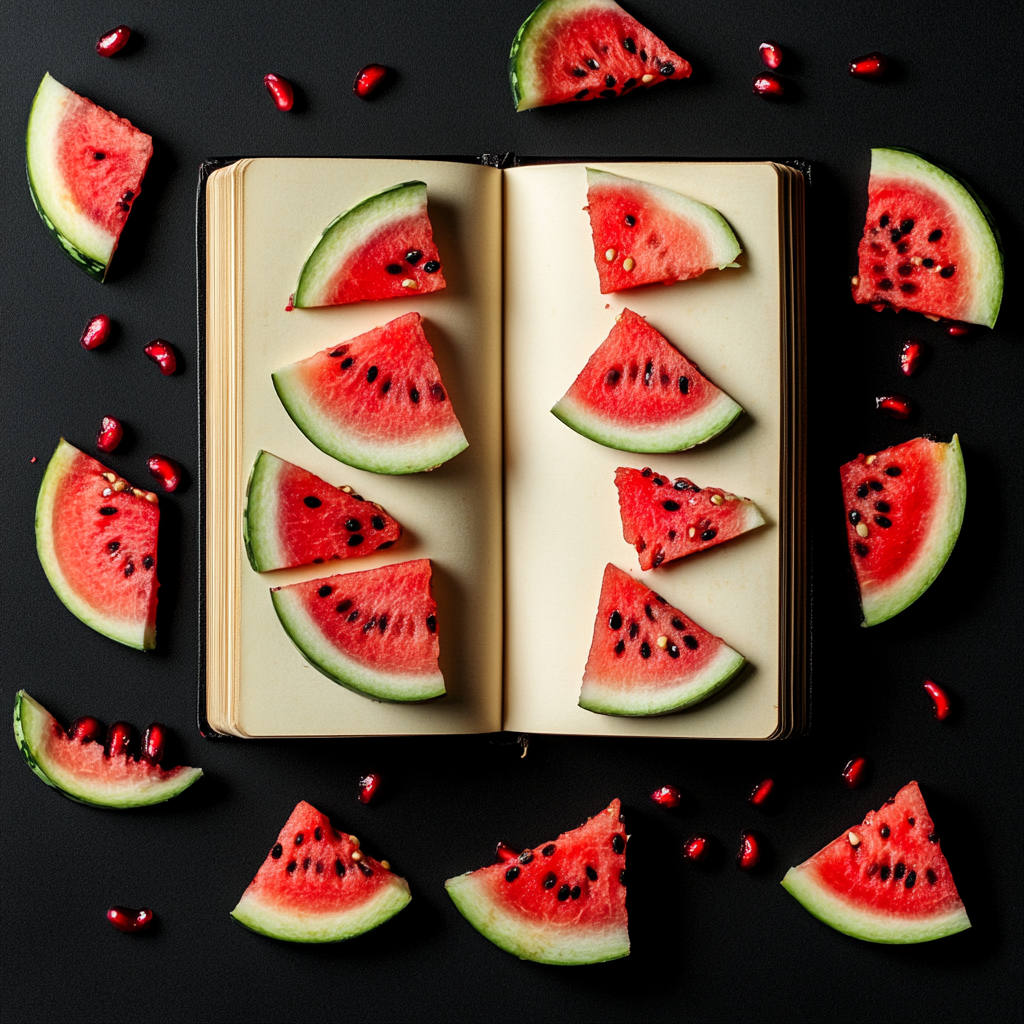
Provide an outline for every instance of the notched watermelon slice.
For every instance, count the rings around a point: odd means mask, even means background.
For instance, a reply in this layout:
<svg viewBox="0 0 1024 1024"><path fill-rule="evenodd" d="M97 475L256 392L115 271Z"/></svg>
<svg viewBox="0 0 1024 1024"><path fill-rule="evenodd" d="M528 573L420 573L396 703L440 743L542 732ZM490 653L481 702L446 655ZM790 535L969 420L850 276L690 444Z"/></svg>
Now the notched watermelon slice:
<svg viewBox="0 0 1024 1024"><path fill-rule="evenodd" d="M709 270L734 267L741 248L729 224L717 210L703 203L662 187L588 167L588 209L592 231L595 261L603 294L659 282L667 285L696 277Z"/></svg>
<svg viewBox="0 0 1024 1024"><path fill-rule="evenodd" d="M873 149L868 191L868 207L864 232L858 251L859 272L852 285L855 302L920 312L929 316L994 326L1000 309L1004 279L1003 256L990 216L968 187L947 172L914 153L898 149Z"/></svg>
<svg viewBox="0 0 1024 1024"><path fill-rule="evenodd" d="M327 454L351 466L382 474L407 474L433 469L454 457L468 446L422 327L422 316L414 312L273 373L274 386L287 412L306 437Z"/></svg>
<svg viewBox="0 0 1024 1024"><path fill-rule="evenodd" d="M37 498L35 529L37 550L44 572L61 602L85 624L116 641L142 650L155 647L159 510L157 494L136 488L62 438L47 468Z"/></svg>
<svg viewBox="0 0 1024 1024"><path fill-rule="evenodd" d="M860 826L854 826L808 860L788 871L781 884L809 911L830 926L850 936L877 943L902 944L930 941L960 932L971 926L917 782L912 781L877 811L869 812Z"/></svg>
<svg viewBox="0 0 1024 1024"><path fill-rule="evenodd" d="M860 455L840 468L850 554L857 581L865 627L887 621L918 599L936 579L956 545L964 514L966 498L966 476L957 435L948 444L921 437L868 456Z"/></svg>
<svg viewBox="0 0 1024 1024"><path fill-rule="evenodd" d="M192 785L203 774L202 769L180 766L166 770L145 760L135 760L126 753L107 757L103 743L74 740L54 717L22 689L16 696L14 711L14 730L19 749L34 773L48 785L79 802L108 808L123 809L153 805L173 798Z"/></svg>
<svg viewBox="0 0 1024 1024"><path fill-rule="evenodd" d="M625 308L604 342L599 346L564 397L551 410L553 414L577 432L608 447L639 453L667 453L689 448L722 433L743 413L742 408L702 374L697 367L636 313Z"/></svg>
<svg viewBox="0 0 1024 1024"><path fill-rule="evenodd" d="M250 476L243 515L243 537L250 563L257 572L361 556L391 547L401 535L402 527L379 504L366 500L349 486L335 487L314 474L265 451L259 451Z"/></svg>
<svg viewBox="0 0 1024 1024"><path fill-rule="evenodd" d="M597 713L622 716L653 716L679 711L705 700L729 683L741 670L746 659L656 593L612 564L606 565L591 647L584 674L579 706Z"/></svg>
<svg viewBox="0 0 1024 1024"><path fill-rule="evenodd" d="M546 0L537 7L517 32L509 57L509 79L517 111L559 103L618 97L640 86L649 88L666 80L689 78L692 66L612 0Z"/></svg>
<svg viewBox="0 0 1024 1024"><path fill-rule="evenodd" d="M294 298L294 307L315 307L424 294L443 289L445 282L427 210L427 185L420 181L400 183L366 199L340 215L328 225L302 269Z"/></svg>
<svg viewBox="0 0 1024 1024"><path fill-rule="evenodd" d="M64 252L91 276L103 282L134 201L138 197L153 151L152 138L121 118L73 92L45 74L35 97L28 122L26 154L30 191L39 215Z"/></svg>
<svg viewBox="0 0 1024 1024"><path fill-rule="evenodd" d="M627 840L620 813L620 800L614 799L609 807L576 829L560 835L556 840L522 851L517 860L495 864L446 880L445 887L460 912L483 935L501 948L521 958L549 964L574 965L602 962L627 956L630 948L627 926L625 857Z"/></svg>
<svg viewBox="0 0 1024 1024"><path fill-rule="evenodd" d="M438 663L439 652L437 610L431 590L431 562L425 558L393 565L323 578L272 589L271 594L280 622L305 658L327 677L349 689L379 701L414 702L439 698L447 692Z"/></svg>
<svg viewBox="0 0 1024 1024"><path fill-rule="evenodd" d="M343 941L367 932L394 916L411 901L408 882L390 871L386 861L378 861L362 850L358 838L333 827L328 817L303 800L297 804L262 866L231 914L234 920L255 932L284 941L315 943Z"/></svg>

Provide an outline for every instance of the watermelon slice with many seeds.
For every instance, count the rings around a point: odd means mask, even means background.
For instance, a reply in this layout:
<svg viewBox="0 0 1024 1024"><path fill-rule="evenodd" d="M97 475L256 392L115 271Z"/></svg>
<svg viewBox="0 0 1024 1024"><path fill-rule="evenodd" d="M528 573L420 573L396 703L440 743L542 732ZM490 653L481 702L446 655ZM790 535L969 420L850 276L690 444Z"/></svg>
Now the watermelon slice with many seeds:
<svg viewBox="0 0 1024 1024"><path fill-rule="evenodd" d="M328 817L303 800L297 804L260 869L231 914L233 919L251 930L284 941L311 943L335 942L352 938L375 928L402 910L411 900L408 882L390 871L387 862L378 861L362 850L359 839L333 827Z"/></svg>
<svg viewBox="0 0 1024 1024"><path fill-rule="evenodd" d="M461 913L480 933L501 948L521 958L549 964L574 965L602 962L627 956L630 948L627 925L625 853L628 839L622 825L619 799L614 799L606 809L576 829L560 835L555 841L524 850L515 861L491 865L447 880L444 886Z"/></svg>
<svg viewBox="0 0 1024 1024"><path fill-rule="evenodd" d="M869 812L860 826L854 826L808 860L788 871L781 883L811 914L845 934L867 941L891 944L926 942L960 932L971 926L917 782L911 781L877 811Z"/></svg>

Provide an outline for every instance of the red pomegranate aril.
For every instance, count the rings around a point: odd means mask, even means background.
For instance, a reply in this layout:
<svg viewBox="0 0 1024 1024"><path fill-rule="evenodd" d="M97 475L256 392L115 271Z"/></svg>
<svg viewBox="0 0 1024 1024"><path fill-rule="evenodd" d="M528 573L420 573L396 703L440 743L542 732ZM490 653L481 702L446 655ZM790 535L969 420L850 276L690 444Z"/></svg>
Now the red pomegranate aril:
<svg viewBox="0 0 1024 1024"><path fill-rule="evenodd" d="M94 716L82 716L74 721L68 729L69 738L76 740L83 744L99 741L103 733L102 724Z"/></svg>
<svg viewBox="0 0 1024 1024"><path fill-rule="evenodd" d="M294 89L292 85L287 79L272 73L264 75L264 85L272 98L278 110L285 112L290 111L294 105Z"/></svg>
<svg viewBox="0 0 1024 1024"><path fill-rule="evenodd" d="M854 77L861 78L878 78L885 74L887 67L887 60L883 54L876 52L871 53L854 59L849 63L849 74Z"/></svg>
<svg viewBox="0 0 1024 1024"><path fill-rule="evenodd" d="M142 745L142 757L147 761L155 765L159 765L164 755L166 743L166 729L162 724L154 722L147 728Z"/></svg>
<svg viewBox="0 0 1024 1024"><path fill-rule="evenodd" d="M953 323L946 329L949 336L957 338L965 337L971 333L971 329L967 324Z"/></svg>
<svg viewBox="0 0 1024 1024"><path fill-rule="evenodd" d="M752 86L752 91L758 95L770 98L780 98L784 93L784 85L781 79L772 74L760 74L753 79Z"/></svg>
<svg viewBox="0 0 1024 1024"><path fill-rule="evenodd" d="M385 81L389 74L389 70L386 66L379 64L368 64L359 71L354 81L353 90L356 96L363 99L368 99Z"/></svg>
<svg viewBox="0 0 1024 1024"><path fill-rule="evenodd" d="M887 303L878 303L870 305L874 311L879 313L884 311L889 308Z"/></svg>
<svg viewBox="0 0 1024 1024"><path fill-rule="evenodd" d="M777 70L781 64L783 59L783 52L781 46L776 42L772 40L765 40L759 44L759 52L762 62L769 68L773 70Z"/></svg>
<svg viewBox="0 0 1024 1024"><path fill-rule="evenodd" d="M774 780L770 778L766 778L754 787L748 799L750 804L757 807L764 806L770 799L775 788Z"/></svg>
<svg viewBox="0 0 1024 1024"><path fill-rule="evenodd" d="M181 469L173 460L159 454L155 454L149 458L147 465L150 473L161 485L166 492L174 492L181 482Z"/></svg>
<svg viewBox="0 0 1024 1024"><path fill-rule="evenodd" d="M931 680L925 680L923 684L924 689L932 700L933 704L935 717L940 721L945 720L950 714L952 710L952 703L948 693L938 684Z"/></svg>
<svg viewBox="0 0 1024 1024"><path fill-rule="evenodd" d="M368 773L360 778L359 783L359 794L358 798L361 803L368 804L374 799L381 785L381 777L375 773Z"/></svg>
<svg viewBox="0 0 1024 1024"><path fill-rule="evenodd" d="M502 841L499 841L496 846L495 854L499 861L503 862L507 862L518 859L520 851L515 850L515 849Z"/></svg>
<svg viewBox="0 0 1024 1024"><path fill-rule="evenodd" d="M656 803L663 807L670 808L678 808L682 801L682 794L678 788L670 784L666 784L655 790L651 795L651 799Z"/></svg>
<svg viewBox="0 0 1024 1024"><path fill-rule="evenodd" d="M877 410L894 419L905 420L911 415L913 408L911 400L904 395L886 395L876 397L875 402Z"/></svg>
<svg viewBox="0 0 1024 1024"><path fill-rule="evenodd" d="M106 741L106 756L111 757L116 757L128 755L133 738L133 730L130 724L120 721L112 724L108 729Z"/></svg>
<svg viewBox="0 0 1024 1024"><path fill-rule="evenodd" d="M853 789L857 788L865 781L868 768L868 763L866 758L859 756L848 762L842 772L842 777L844 782L848 788Z"/></svg>
<svg viewBox="0 0 1024 1024"><path fill-rule="evenodd" d="M113 452L118 446L123 438L124 430L122 425L115 417L104 416L102 420L96 443L99 449L107 453Z"/></svg>
<svg viewBox="0 0 1024 1024"><path fill-rule="evenodd" d="M711 843L708 837L701 835L697 835L688 840L684 845L683 850L683 856L688 860L695 863L703 861L707 856L709 852Z"/></svg>
<svg viewBox="0 0 1024 1024"><path fill-rule="evenodd" d="M737 858L737 865L741 870L749 871L756 867L760 861L761 857L760 841L757 835L751 831L744 831L741 835L741 843Z"/></svg>
<svg viewBox="0 0 1024 1024"><path fill-rule="evenodd" d="M132 933L145 930L151 925L154 919L154 912L148 908L137 909L120 906L112 906L107 912L107 920L118 930L125 933Z"/></svg>
<svg viewBox="0 0 1024 1024"><path fill-rule="evenodd" d="M100 36L96 44L96 52L103 57L110 57L122 50L127 44L131 35L131 29L126 25L120 25Z"/></svg>
<svg viewBox="0 0 1024 1024"><path fill-rule="evenodd" d="M177 363L175 351L171 345L162 339L156 339L144 348L144 352L148 357L158 364L163 375L172 375L177 367Z"/></svg>
<svg viewBox="0 0 1024 1024"><path fill-rule="evenodd" d="M90 319L83 330L80 340L82 347L88 350L96 348L105 343L109 338L111 331L112 323L110 317L105 314L98 314Z"/></svg>
<svg viewBox="0 0 1024 1024"><path fill-rule="evenodd" d="M924 353L924 346L922 342L915 339L906 341L901 351L900 358L900 369L903 374L908 377L914 374L918 368Z"/></svg>

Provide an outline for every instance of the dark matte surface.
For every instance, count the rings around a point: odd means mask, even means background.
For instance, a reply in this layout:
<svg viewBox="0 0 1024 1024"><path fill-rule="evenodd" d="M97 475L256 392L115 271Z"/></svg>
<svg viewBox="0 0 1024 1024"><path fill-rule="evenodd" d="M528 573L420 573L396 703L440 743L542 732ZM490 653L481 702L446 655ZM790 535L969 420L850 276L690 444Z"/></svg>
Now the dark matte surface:
<svg viewBox="0 0 1024 1024"><path fill-rule="evenodd" d="M23 685L66 721L81 714L169 723L182 761L203 765L209 776L173 805L129 814L88 810L45 789L19 761L10 731L2 734L5 1021L282 1021L305 1015L338 1020L909 1020L1019 1020L1021 936L1020 716L1022 343L1020 306L1022 46L1019 4L761 4L632 0L630 8L696 66L695 78L623 100L514 115L503 71L508 46L531 1L487 5L395 0L390 3L225 4L4 4L4 69L3 479L3 707ZM811 239L811 520L814 538L814 727L811 737L784 745L535 738L525 760L483 738L206 744L194 730L197 492L194 480L164 500L160 649L148 656L114 645L71 618L48 587L33 551L32 506L46 461L61 434L89 449L102 414L122 416L132 433L108 463L141 484L154 449L197 466L193 199L197 163L212 154L440 154L509 151L552 155L801 156L815 163ZM848 300L871 144L916 147L965 176L993 208L1008 250L1008 292L998 330L954 341L922 317L877 315ZM618 794L629 813L632 957L610 965L565 970L518 962L486 942L460 918L440 887L444 878L488 861L496 839L531 845L581 821ZM777 885L785 867L807 856L912 777L921 781L975 928L957 937L917 949L870 946L840 936L814 920ZM964 532L946 570L927 596L889 625L861 631L850 593L835 467L843 460L928 430L962 437L972 492ZM96 285L61 255L37 219L24 184L22 138L30 100L44 70L154 134L157 153L106 286ZM292 948L242 931L227 916L298 798L320 806L411 879L413 904L378 933L336 948ZM772 105L749 94L761 37L775 36L789 52L789 101ZM371 105L351 97L353 73L370 59L396 66L400 81ZM111 902L153 906L160 925L137 939L113 932L102 916ZM770 852L763 872L748 878L730 863L740 829L760 827ZM849 80L845 60L876 47L897 58L888 82ZM920 419L900 425L873 413L875 393L903 389L920 404ZM913 334L927 340L932 358L918 377L904 384L895 367L899 342ZM141 36L132 50L106 62L92 52L97 34L124 20ZM302 112L276 113L260 82L270 69L299 84ZM680 842L698 828L717 837L720 859L702 871L681 861ZM90 354L76 344L86 319L102 309L119 322L115 341ZM172 340L182 355L180 375L165 380L140 351L156 335ZM958 717L939 725L920 686L926 674L945 682L957 698ZM862 751L876 764L871 784L851 794L838 781L844 760ZM376 807L356 803L356 777L370 766L384 772L389 790ZM747 807L747 790L766 773L776 776L781 800L772 814ZM669 779L687 794L680 812L657 809L646 794Z"/></svg>

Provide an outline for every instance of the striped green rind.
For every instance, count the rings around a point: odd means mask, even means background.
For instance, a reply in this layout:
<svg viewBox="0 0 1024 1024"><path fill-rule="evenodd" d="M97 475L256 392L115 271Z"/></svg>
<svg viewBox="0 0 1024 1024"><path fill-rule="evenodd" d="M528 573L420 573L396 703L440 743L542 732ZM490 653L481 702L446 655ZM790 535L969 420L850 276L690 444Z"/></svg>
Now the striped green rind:
<svg viewBox="0 0 1024 1024"><path fill-rule="evenodd" d="M277 499L279 494L278 481L281 470L286 464L275 456L260 450L252 468L247 487L242 519L243 542L250 564L255 571L262 572L279 566L283 563L279 550L277 525L278 521Z"/></svg>

